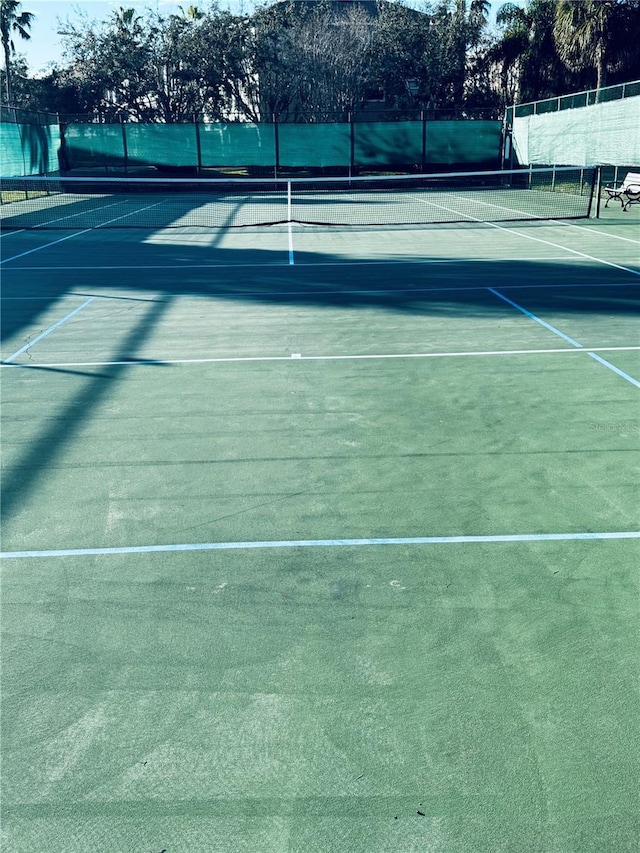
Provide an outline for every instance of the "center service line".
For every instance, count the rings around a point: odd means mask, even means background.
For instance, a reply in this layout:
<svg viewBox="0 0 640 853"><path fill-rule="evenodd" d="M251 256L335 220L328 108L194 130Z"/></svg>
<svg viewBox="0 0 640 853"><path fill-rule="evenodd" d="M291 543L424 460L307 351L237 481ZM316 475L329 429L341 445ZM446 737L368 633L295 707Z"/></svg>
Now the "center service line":
<svg viewBox="0 0 640 853"><path fill-rule="evenodd" d="M309 547L359 547L363 546L449 544L526 542L636 539L640 538L640 531L623 531L621 532L603 532L531 534L424 537L302 540L285 540L234 542L199 543L93 548L87 548L4 552L0 553L1 559L17 559L43 557L93 556L106 555L196 551L265 549Z"/></svg>

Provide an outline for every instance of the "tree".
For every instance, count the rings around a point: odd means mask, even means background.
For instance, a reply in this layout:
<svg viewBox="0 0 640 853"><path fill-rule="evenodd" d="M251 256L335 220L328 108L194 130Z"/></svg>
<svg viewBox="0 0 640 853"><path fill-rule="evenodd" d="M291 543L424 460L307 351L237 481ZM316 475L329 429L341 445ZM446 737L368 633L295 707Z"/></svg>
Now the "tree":
<svg viewBox="0 0 640 853"><path fill-rule="evenodd" d="M431 102L434 94L440 83L443 67L443 50L429 15L417 13L400 4L388 4L380 5L378 18L372 33L371 43L367 59L366 75L368 91L382 93L386 105L401 109Z"/></svg>
<svg viewBox="0 0 640 853"><path fill-rule="evenodd" d="M583 80L569 72L558 56L554 34L557 0L530 0L524 8L509 2L499 8L495 20L503 32L491 51L492 57L500 69L501 91L503 106L511 102L528 101L551 96L580 86Z"/></svg>
<svg viewBox="0 0 640 853"><path fill-rule="evenodd" d="M578 3L571 0L559 0L556 9L554 35L559 55L568 68L575 70L588 69L595 73L595 83L597 90L607 85L607 74L620 67L629 58L632 51L637 51L637 35L640 22L638 13L639 3L627 0L584 0Z"/></svg>
<svg viewBox="0 0 640 853"><path fill-rule="evenodd" d="M71 62L68 70L80 90L95 93L97 113L104 122L131 117L137 121L170 123L192 120L194 115L203 118L221 118L227 91L230 33L234 16L213 6L207 14L192 6L177 13L166 16L153 12L137 15L133 9L120 8L102 23L85 20L68 22L64 32L67 56Z"/></svg>
<svg viewBox="0 0 640 853"><path fill-rule="evenodd" d="M333 4L328 2L308 3L287 2L260 9L252 18L244 44L245 64L242 82L236 91L244 113L260 120L268 120L274 115L286 116L290 120L312 119L320 121L346 114L363 95L365 84L365 72L374 18L373 12L360 5Z"/></svg>
<svg viewBox="0 0 640 853"><path fill-rule="evenodd" d="M11 59L15 52L15 45L13 39L14 32L24 40L30 40L29 30L35 16L32 12L20 11L21 3L17 0L2 0L0 7L0 33L5 63L5 76L7 103L11 104L13 99L11 65Z"/></svg>
<svg viewBox="0 0 640 853"><path fill-rule="evenodd" d="M431 4L426 7L432 41L426 62L429 79L429 104L433 107L458 111L464 108L469 90L474 88L471 79L474 71L478 68L478 59L487 23L490 4L485 0L440 0L436 5Z"/></svg>

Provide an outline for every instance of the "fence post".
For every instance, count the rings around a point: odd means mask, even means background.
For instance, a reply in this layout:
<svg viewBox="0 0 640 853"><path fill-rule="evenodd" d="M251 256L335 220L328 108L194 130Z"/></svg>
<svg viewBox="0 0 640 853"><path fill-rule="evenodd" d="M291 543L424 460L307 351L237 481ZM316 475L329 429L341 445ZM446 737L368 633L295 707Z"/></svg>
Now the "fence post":
<svg viewBox="0 0 640 853"><path fill-rule="evenodd" d="M123 115L121 113L120 119L123 147L123 159L124 173L128 175L128 148L125 123Z"/></svg>
<svg viewBox="0 0 640 853"><path fill-rule="evenodd" d="M348 114L348 118L350 137L349 173L349 177L352 178L355 164L355 133L353 117L351 110Z"/></svg>
<svg viewBox="0 0 640 853"><path fill-rule="evenodd" d="M274 177L278 179L278 174L280 163L279 136L278 122L278 118L277 114L273 114L274 136Z"/></svg>
<svg viewBox="0 0 640 853"><path fill-rule="evenodd" d="M420 118L422 125L421 154L421 164L420 171L424 174L426 170L427 136L427 130L426 113L423 108L420 113Z"/></svg>
<svg viewBox="0 0 640 853"><path fill-rule="evenodd" d="M71 167L66 137L66 125L59 120L59 127L60 145L58 153L59 171L64 173L70 171Z"/></svg>
<svg viewBox="0 0 640 853"><path fill-rule="evenodd" d="M195 133L196 146L197 158L197 175L200 176L202 169L202 153L201 148L200 129L197 115L194 112L193 118Z"/></svg>

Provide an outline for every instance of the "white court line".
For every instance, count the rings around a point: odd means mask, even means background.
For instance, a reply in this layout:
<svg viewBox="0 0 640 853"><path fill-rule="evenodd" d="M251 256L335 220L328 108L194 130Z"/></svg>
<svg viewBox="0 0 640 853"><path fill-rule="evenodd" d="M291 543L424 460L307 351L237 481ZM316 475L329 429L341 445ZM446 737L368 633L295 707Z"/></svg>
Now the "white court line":
<svg viewBox="0 0 640 853"><path fill-rule="evenodd" d="M565 541L621 540L640 538L640 531L569 533L458 536L342 539L279 540L175 544L93 548L83 548L1 552L0 558L11 559L109 555L196 551L272 549L284 548L353 547L392 545L471 544Z"/></svg>
<svg viewBox="0 0 640 853"><path fill-rule="evenodd" d="M0 261L0 265L52 246L59 243L72 238L101 228L114 222L160 205L165 200L152 204L146 206L103 222L94 228L88 228L51 242L37 247Z"/></svg>
<svg viewBox="0 0 640 853"><path fill-rule="evenodd" d="M291 223L289 223L288 234L288 261L289 265L294 265L295 262L294 257L293 240L293 236L291 227Z"/></svg>
<svg viewBox="0 0 640 853"><path fill-rule="evenodd" d="M24 228L6 232L3 236L9 236L13 234L22 233L27 230L35 230L44 227L53 223L76 217L85 215L88 213L93 213L97 211L101 211L106 209L123 203L122 200L108 204L92 208L90 211L78 212L46 221L33 226L29 229Z"/></svg>
<svg viewBox="0 0 640 853"><path fill-rule="evenodd" d="M635 244L640 244L640 240L600 231L586 226L558 219L549 220L545 217L539 216L512 208L480 200L481 199L473 199L474 203L504 211L510 213L516 213L531 218L535 221L543 223L547 222L551 225L558 225L564 227L570 227L585 231L590 234L595 234L603 237L621 240Z"/></svg>
<svg viewBox="0 0 640 853"><path fill-rule="evenodd" d="M292 187L291 182L288 182L287 187L287 216L288 238L288 261L289 265L294 265L293 235L292 228Z"/></svg>
<svg viewBox="0 0 640 853"><path fill-rule="evenodd" d="M422 203L435 207L465 218L471 221L512 234L563 250L580 257L587 259L630 273L630 274L640 276L640 270L635 270L631 268L602 259L552 241L533 236L522 231L506 227L497 223L487 222L478 218L440 204L423 199L417 199Z"/></svg>
<svg viewBox="0 0 640 853"><path fill-rule="evenodd" d="M31 341L8 357L1 362L4 364L9 364L14 359L31 348L38 342L62 325L92 302L94 298L92 297L88 299L81 305L72 311L60 320L44 331Z"/></svg>
<svg viewBox="0 0 640 853"><path fill-rule="evenodd" d="M505 296L493 288L489 287L486 289L492 293L548 330L562 338L576 348L582 348L582 344L576 341L572 338L559 330L552 325L538 317L534 314Z"/></svg>
<svg viewBox="0 0 640 853"><path fill-rule="evenodd" d="M93 229L85 229L78 232L73 233L64 237L27 251L2 260L1 259L0 264L3 264L8 262L47 248L80 235L87 233Z"/></svg>
<svg viewBox="0 0 640 853"><path fill-rule="evenodd" d="M614 365L593 352L588 352L589 356L603 365L607 367L618 375L637 387L640 388L640 382L631 377L631 376Z"/></svg>
<svg viewBox="0 0 640 853"><path fill-rule="evenodd" d="M308 361L372 360L381 359L414 359L460 357L509 356L544 354L566 354L640 350L640 346L579 348L575 347L569 348L557 348L514 350L444 352L426 353L319 355L305 355L298 353L286 356L249 356L178 359L155 359L123 360L100 362L62 362L15 364L7 365L14 368L98 367L119 366L162 366L167 365L257 362L278 362L295 360Z"/></svg>
<svg viewBox="0 0 640 853"><path fill-rule="evenodd" d="M573 339L539 317L508 298L493 288L490 287L486 289L534 321L571 344L579 350L586 351L589 356L608 368L624 379L632 384L636 387L640 388L640 382L601 357L595 354L594 350L585 350L582 344Z"/></svg>
<svg viewBox="0 0 640 853"><path fill-rule="evenodd" d="M85 215L87 213L92 214L95 212L104 210L122 203L124 202L121 200L116 202L112 202L106 205L91 208L89 211L79 212L56 218L34 226L32 230L44 227L47 225L67 219Z"/></svg>

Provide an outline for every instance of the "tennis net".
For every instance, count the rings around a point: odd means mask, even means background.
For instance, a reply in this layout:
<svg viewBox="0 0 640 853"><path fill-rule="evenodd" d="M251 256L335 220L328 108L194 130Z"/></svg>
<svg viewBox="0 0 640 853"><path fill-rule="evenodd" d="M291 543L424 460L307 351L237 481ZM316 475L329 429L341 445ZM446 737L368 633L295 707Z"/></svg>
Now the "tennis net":
<svg viewBox="0 0 640 853"><path fill-rule="evenodd" d="M594 195L595 169L564 167L503 171L344 178L217 179L100 177L15 177L0 179L0 220L4 229L183 228L223 228L270 225L293 222L316 225L359 226L420 225L443 223L582 218L590 215Z"/></svg>

